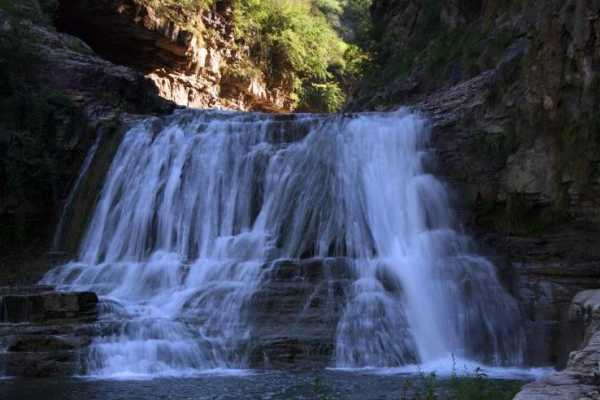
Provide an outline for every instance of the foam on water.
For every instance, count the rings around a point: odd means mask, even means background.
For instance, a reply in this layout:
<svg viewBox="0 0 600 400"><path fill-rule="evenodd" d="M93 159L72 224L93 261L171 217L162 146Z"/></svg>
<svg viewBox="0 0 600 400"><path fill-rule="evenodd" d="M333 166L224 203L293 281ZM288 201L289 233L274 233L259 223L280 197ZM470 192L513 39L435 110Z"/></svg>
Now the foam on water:
<svg viewBox="0 0 600 400"><path fill-rule="evenodd" d="M535 380L554 372L554 369L547 367L526 368L518 367L506 367L486 365L469 360L461 359L444 359L442 360L437 360L422 364L411 364L398 367L386 368L362 367L364 368L329 368L333 371L352 373L383 375L427 375L433 373L442 378L448 378L453 376L462 377L474 377L480 375L490 379L522 380L527 381Z"/></svg>
<svg viewBox="0 0 600 400"><path fill-rule="evenodd" d="M250 377L256 375L255 371L246 369L237 369L228 368L224 369L210 369L196 370L192 369L186 370L164 370L157 373L139 373L127 371L123 371L112 373L108 373L101 371L98 373L75 376L78 378L94 381L101 380L131 381L143 381L157 379L162 379L177 378L188 379L204 377Z"/></svg>
<svg viewBox="0 0 600 400"><path fill-rule="evenodd" d="M183 111L163 121L147 120L128 131L111 166L77 259L48 273L43 282L70 289L97 291L103 298L102 331L93 343L84 365L91 376L112 377L185 376L203 371L248 368L252 324L247 311L252 296L268 279L274 260L316 257L346 257L355 279L338 326L334 363L338 368L397 367L449 358L451 354L495 365L519 365L522 361L524 338L518 306L497 281L493 264L477 254L469 238L457 230L444 185L423 168L429 155L427 122L421 117L406 112L344 116L314 116L278 117L269 115Z"/></svg>

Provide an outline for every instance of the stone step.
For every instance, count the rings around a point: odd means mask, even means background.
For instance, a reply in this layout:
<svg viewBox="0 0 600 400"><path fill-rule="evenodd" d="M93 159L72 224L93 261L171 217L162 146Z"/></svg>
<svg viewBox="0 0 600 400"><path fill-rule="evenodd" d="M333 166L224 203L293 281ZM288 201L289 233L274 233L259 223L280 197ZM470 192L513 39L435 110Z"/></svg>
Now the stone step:
<svg viewBox="0 0 600 400"><path fill-rule="evenodd" d="M97 317L98 296L92 292L58 292L47 286L0 288L0 375L27 377L53 377L70 376L81 372L80 362L96 331L94 324Z"/></svg>
<svg viewBox="0 0 600 400"><path fill-rule="evenodd" d="M57 292L47 287L32 287L30 288L0 289L0 323L46 323L55 320L83 319L83 320L95 318L98 301L97 295L92 292Z"/></svg>

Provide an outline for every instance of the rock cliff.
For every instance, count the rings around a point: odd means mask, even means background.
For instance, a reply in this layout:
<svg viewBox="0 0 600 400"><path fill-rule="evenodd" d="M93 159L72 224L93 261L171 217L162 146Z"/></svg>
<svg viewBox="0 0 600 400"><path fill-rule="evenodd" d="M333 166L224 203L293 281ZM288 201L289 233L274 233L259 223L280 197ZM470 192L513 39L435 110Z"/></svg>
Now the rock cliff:
<svg viewBox="0 0 600 400"><path fill-rule="evenodd" d="M104 58L118 64L129 66L144 73L156 85L159 95L182 106L201 108L221 108L247 111L290 112L291 106L288 90L283 87L269 87L263 72L255 66L247 48L236 42L233 24L233 12L229 1L220 1L212 8L199 10L191 14L181 6L159 6L146 0L103 0L92 2L84 2L76 0L62 0L58 9L57 27L61 30L81 38Z"/></svg>
<svg viewBox="0 0 600 400"><path fill-rule="evenodd" d="M348 109L390 109L409 104L430 116L433 122L432 142L438 153L438 162L433 168L446 178L456 195L455 200L466 224L495 260L506 283L521 302L528 318L529 361L536 364L565 365L569 351L577 346L565 329L571 299L579 290L595 288L600 277L600 205L597 201L600 188L600 124L596 114L600 104L600 3L596 1L493 1L463 0L448 2L429 0L375 0L372 9L380 67L362 84Z"/></svg>
<svg viewBox="0 0 600 400"><path fill-rule="evenodd" d="M600 123L600 0L534 1L457 0L449 3L433 0L374 0L372 11L379 50L379 68L360 88L349 106L349 110L390 109L409 104L429 116L433 122L432 141L439 155L433 169L446 177L466 225L500 267L502 279L520 301L527 316L530 363L569 366L554 382L561 385L585 364L589 354L597 351L596 334L587 333L585 347L569 359L568 354L579 346L582 338L571 333L584 325L574 325L572 299L580 290L597 288L600 277ZM88 150L99 139L103 153L75 203L92 205L123 126L142 115L169 112L177 104L195 107L219 107L244 110L284 111L290 108L285 88L269 88L262 74L240 73L253 62L234 41L227 3L192 16L165 16L142 0L101 0L94 2L63 0L58 11L58 30L36 18L14 19L4 11L0 11L2 94L17 107L6 112L16 119L3 119L0 125L0 213L1 223L0 282L34 281L48 269L47 249L59 215ZM266 308L256 311L269 342L257 344L255 364L287 364L295 357L329 354L330 331L315 332L320 341L273 332L269 319L277 314L259 314L267 309L270 294L261 293ZM4 64L24 50L35 55L36 62L20 63L17 68L32 70L26 86L6 89L6 82L16 81ZM70 211L74 226L65 242L76 243L90 211L80 206ZM284 276L267 289L275 293L286 285ZM270 308L292 308L297 303L270 304ZM23 109L39 111L24 114Z"/></svg>

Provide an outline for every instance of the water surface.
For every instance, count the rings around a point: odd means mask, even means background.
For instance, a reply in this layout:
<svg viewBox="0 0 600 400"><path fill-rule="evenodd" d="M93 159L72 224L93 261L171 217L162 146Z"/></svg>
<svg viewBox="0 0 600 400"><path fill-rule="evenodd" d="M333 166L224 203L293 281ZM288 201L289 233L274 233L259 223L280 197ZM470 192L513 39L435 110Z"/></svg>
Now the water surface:
<svg viewBox="0 0 600 400"><path fill-rule="evenodd" d="M416 387L422 384L422 380L414 375L385 374L364 372L323 371L311 373L274 372L227 374L213 374L184 379L180 378L166 378L147 380L114 380L82 378L60 379L20 379L0 380L0 399L5 400L164 400L232 400L255 399L287 400L296 399L359 400L378 400L410 398ZM497 380L496 384L508 390L526 382L511 380ZM439 390L443 391L448 381L440 380Z"/></svg>

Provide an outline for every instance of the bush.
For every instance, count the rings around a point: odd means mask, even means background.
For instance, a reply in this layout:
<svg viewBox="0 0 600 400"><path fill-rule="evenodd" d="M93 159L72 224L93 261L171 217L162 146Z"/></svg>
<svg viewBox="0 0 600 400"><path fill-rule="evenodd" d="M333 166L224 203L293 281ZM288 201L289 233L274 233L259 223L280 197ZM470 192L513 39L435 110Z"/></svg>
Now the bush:
<svg viewBox="0 0 600 400"><path fill-rule="evenodd" d="M320 111L329 113L339 111L345 102L346 96L338 84L334 82L329 82L327 83L313 83L309 86L304 88L301 100L300 109L307 111L319 112Z"/></svg>
<svg viewBox="0 0 600 400"><path fill-rule="evenodd" d="M297 75L302 79L326 79L331 77L328 70L331 65L343 63L343 55L346 45L328 23L324 15L308 1L298 0L239 0L236 9L236 29L238 37L245 38L255 54L264 62L268 64L272 73L279 74L288 71Z"/></svg>
<svg viewBox="0 0 600 400"><path fill-rule="evenodd" d="M342 89L350 74L356 74L361 70L353 60L348 58L350 45L342 38L341 19L349 3L355 4L356 0L237 0L234 4L236 36L243 39L243 43L250 48L250 55L257 61L258 67L264 70L271 86L279 86L288 89L296 103L303 110L337 111L343 106L345 95ZM352 54L356 55L358 48L354 45ZM365 5L371 0L362 0ZM351 71L347 70L348 65L352 66ZM359 57L361 63L366 59Z"/></svg>

